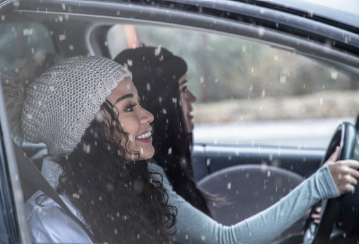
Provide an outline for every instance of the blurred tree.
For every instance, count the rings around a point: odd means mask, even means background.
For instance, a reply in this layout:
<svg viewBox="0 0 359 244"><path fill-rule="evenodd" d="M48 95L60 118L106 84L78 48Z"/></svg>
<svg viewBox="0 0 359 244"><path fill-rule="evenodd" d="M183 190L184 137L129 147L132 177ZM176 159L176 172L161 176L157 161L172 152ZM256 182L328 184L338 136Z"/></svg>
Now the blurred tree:
<svg viewBox="0 0 359 244"><path fill-rule="evenodd" d="M24 22L20 23L14 23L0 24L0 37L1 35L0 44L0 72L11 70L13 69L16 62L24 58L32 58L36 55L43 53L53 53L55 52L49 31L47 29L44 25L37 23Z"/></svg>
<svg viewBox="0 0 359 244"><path fill-rule="evenodd" d="M358 83L337 71L316 62L306 57L263 44L222 35L205 33L198 31L170 28L142 26L135 26L139 42L148 45L166 47L176 55L183 57L188 62L190 81L189 86L197 96L199 102L211 102L228 99L247 99L265 97L278 97L295 96L320 92L324 90L337 90L358 89Z"/></svg>

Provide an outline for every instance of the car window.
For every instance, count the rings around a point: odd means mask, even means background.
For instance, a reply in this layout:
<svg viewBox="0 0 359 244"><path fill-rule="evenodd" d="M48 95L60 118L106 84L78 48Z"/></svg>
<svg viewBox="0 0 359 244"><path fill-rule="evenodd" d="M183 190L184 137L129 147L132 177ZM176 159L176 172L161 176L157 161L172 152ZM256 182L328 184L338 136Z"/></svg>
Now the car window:
<svg viewBox="0 0 359 244"><path fill-rule="evenodd" d="M141 26L115 25L109 30L107 37L110 54L114 57L125 48L138 45L162 46L169 49L186 60L188 64L189 74L189 87L197 97L197 101L194 105L194 120L195 124L194 139L197 143L266 145L325 148L335 128L341 121L346 120L352 121L358 107L357 96L358 82L335 67L326 65L323 61L313 59L282 48L234 37L176 28L167 28L152 26Z"/></svg>
<svg viewBox="0 0 359 244"><path fill-rule="evenodd" d="M0 23L0 34L3 38L0 42L0 73L9 73L15 70L21 62L25 62L25 60L36 60L36 58L43 58L44 54L55 54L55 48L52 39L52 31L49 31L46 26L38 22L14 22L12 23ZM45 144L32 144L24 143L22 148L28 157L33 157L40 149L45 148ZM43 159L40 159L39 165ZM38 169L41 169L40 165Z"/></svg>
<svg viewBox="0 0 359 244"><path fill-rule="evenodd" d="M0 72L12 71L16 66L18 62L23 59L31 59L36 56L45 53L54 53L54 48L51 37L51 34L43 24L34 22L23 22L19 23L13 22L15 23L0 23L0 33L1 37L0 46Z"/></svg>

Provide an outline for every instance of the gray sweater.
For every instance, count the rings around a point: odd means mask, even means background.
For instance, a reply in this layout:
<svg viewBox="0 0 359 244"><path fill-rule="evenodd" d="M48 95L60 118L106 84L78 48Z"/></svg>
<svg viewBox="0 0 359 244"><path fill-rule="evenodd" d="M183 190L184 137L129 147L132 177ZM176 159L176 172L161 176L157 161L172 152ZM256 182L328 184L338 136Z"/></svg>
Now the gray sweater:
<svg viewBox="0 0 359 244"><path fill-rule="evenodd" d="M207 216L195 208L174 192L162 168L156 164L151 164L148 169L160 173L163 177L163 182L169 196L169 203L177 207L178 211L177 222L175 227L177 231L174 237L175 241L182 244L189 243L203 243L210 244L214 243L231 244L255 244L268 243L303 216L309 208L322 199L329 198L338 197L339 194L328 169L328 164L321 168L312 176L304 181L289 194L274 205L266 210L232 226L223 226ZM58 205L53 200L49 198L44 202L44 206L40 206L36 204L35 200L42 192L38 192L32 196L25 205L27 218L31 232L37 242L42 242L53 243L57 242L68 243L90 243L91 241L87 235L75 221ZM60 168L48 158L43 161L42 172L44 176L54 188L57 184L57 180L60 173ZM68 200L63 196L61 196L64 201L75 215L85 224L80 212L73 208Z"/></svg>
<svg viewBox="0 0 359 244"><path fill-rule="evenodd" d="M150 169L159 173L163 176L163 182L169 196L169 203L177 207L178 212L176 228L175 241L184 244L184 243L229 244L257 244L268 243L274 239L281 233L297 221L315 204L321 200L340 196L334 182L328 169L328 164L319 169L314 175L304 181L289 194L269 208L251 217L232 226L224 226L218 223L194 207L174 192L162 168L156 164L150 164Z"/></svg>

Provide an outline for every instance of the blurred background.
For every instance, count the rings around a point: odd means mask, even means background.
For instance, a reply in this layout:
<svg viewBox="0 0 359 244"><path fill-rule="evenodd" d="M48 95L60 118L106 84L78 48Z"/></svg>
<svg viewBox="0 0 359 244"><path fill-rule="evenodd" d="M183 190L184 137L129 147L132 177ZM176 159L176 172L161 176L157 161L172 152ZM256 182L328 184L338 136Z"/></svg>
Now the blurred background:
<svg viewBox="0 0 359 244"><path fill-rule="evenodd" d="M338 124L343 121L354 122L359 107L358 90L358 82L335 68L327 65L321 60L316 60L301 55L292 50L286 50L280 47L275 47L265 44L218 34L209 34L194 30L187 30L176 28L167 28L148 26L126 26L116 25L109 30L107 38L111 56L114 57L125 48L144 44L150 46L165 47L186 60L189 70L189 87L196 96L198 101L194 104L194 120L195 124L194 137L196 142L201 143L248 144L261 144L281 146L312 147L325 148ZM131 32L126 37L126 31ZM127 38L132 35L132 39Z"/></svg>
<svg viewBox="0 0 359 244"><path fill-rule="evenodd" d="M189 70L189 87L198 99L194 106L194 118L195 126L194 137L196 142L236 144L266 144L283 146L318 147L325 148L337 125L342 121L353 121L358 113L359 101L357 97L359 85L356 80L321 60L317 60L297 54L294 50L286 50L280 47L273 47L265 43L260 43L215 33L210 34L195 30L182 29L177 27L165 28L149 24L145 26L135 25L114 25L107 33L107 44L112 58L126 48L134 48L142 45L164 47L186 60ZM0 73L16 69L15 60L21 57L33 57L45 52L54 52L51 38L63 38L67 37L54 37L43 25L27 23L17 24L0 24L0 33L12 33L0 38ZM259 29L259 35L265 34L265 30ZM21 41L22 45L10 45Z"/></svg>

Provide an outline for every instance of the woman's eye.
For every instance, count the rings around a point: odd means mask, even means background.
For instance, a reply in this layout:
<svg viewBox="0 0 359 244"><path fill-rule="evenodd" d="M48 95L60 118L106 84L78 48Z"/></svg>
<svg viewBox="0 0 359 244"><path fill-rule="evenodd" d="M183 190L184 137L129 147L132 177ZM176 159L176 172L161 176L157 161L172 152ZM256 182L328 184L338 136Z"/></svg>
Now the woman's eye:
<svg viewBox="0 0 359 244"><path fill-rule="evenodd" d="M127 112L132 112L134 107L138 105L137 103L136 103L132 105L126 109L124 110Z"/></svg>
<svg viewBox="0 0 359 244"><path fill-rule="evenodd" d="M186 91L187 87L186 85L185 88L184 86L181 90L181 93L184 93Z"/></svg>

